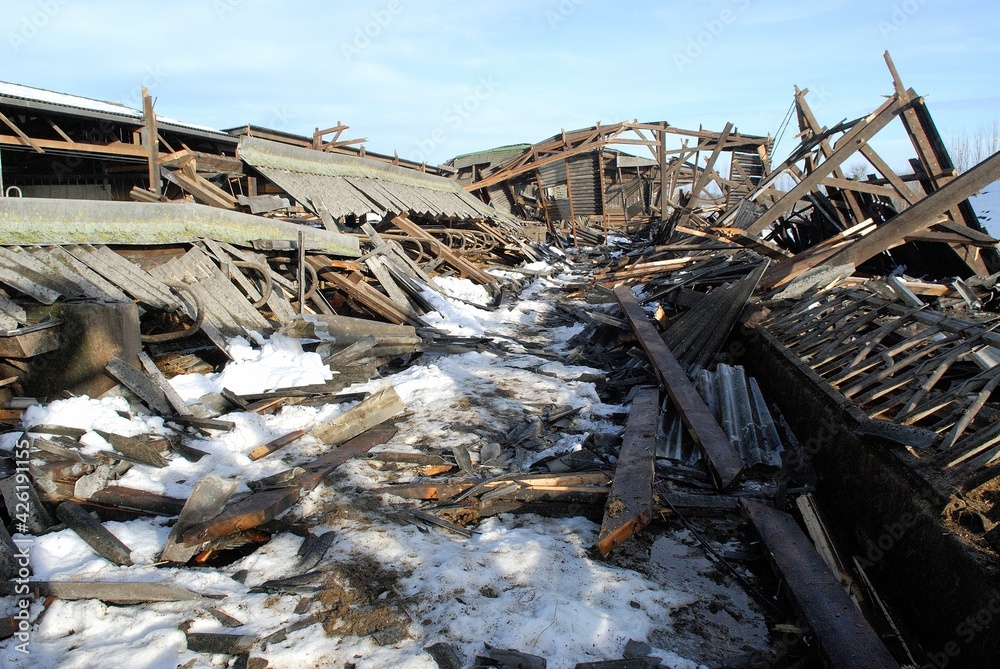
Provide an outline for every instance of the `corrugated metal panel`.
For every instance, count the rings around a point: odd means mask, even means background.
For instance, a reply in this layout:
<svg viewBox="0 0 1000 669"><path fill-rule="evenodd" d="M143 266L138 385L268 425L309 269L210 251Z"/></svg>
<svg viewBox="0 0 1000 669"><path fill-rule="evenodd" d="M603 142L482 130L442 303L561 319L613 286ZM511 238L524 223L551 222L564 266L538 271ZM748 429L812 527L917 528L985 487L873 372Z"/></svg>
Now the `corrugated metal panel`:
<svg viewBox="0 0 1000 669"><path fill-rule="evenodd" d="M239 156L305 206L314 210L320 201L333 217L363 214L372 211L379 213L411 213L437 218L450 218L468 220L502 218L501 214L465 192L455 181L376 161L300 148L250 137L240 139Z"/></svg>
<svg viewBox="0 0 1000 669"><path fill-rule="evenodd" d="M573 209L573 213L576 217L601 215L601 202L598 151L571 157L568 161Z"/></svg>
<svg viewBox="0 0 1000 669"><path fill-rule="evenodd" d="M496 209L509 213L513 213L514 201L506 184L498 184L487 188L491 204Z"/></svg>
<svg viewBox="0 0 1000 669"><path fill-rule="evenodd" d="M694 380L697 390L743 460L748 467L763 465L767 467L780 467L783 447L770 412L754 379L746 376L742 367L720 364L715 373L702 369ZM679 416L674 412L670 412L669 416L665 415L658 456L671 458L689 464L695 464L700 458L700 454L686 438Z"/></svg>

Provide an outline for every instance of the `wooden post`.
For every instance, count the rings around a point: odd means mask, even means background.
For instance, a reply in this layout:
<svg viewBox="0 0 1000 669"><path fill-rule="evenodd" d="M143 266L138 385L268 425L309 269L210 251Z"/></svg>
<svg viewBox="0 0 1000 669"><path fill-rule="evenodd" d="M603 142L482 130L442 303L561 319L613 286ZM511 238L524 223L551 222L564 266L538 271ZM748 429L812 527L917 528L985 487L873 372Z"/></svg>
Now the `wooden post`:
<svg viewBox="0 0 1000 669"><path fill-rule="evenodd" d="M666 138L667 134L665 129L658 131L659 141L657 145L657 156L659 172L659 193L658 206L660 214L660 219L664 218L666 204L668 199L667 197L666 162Z"/></svg>
<svg viewBox="0 0 1000 669"><path fill-rule="evenodd" d="M564 163L565 176L566 180L567 198L569 210L569 217L572 222L575 216L571 180L571 176L569 166L569 160L565 158Z"/></svg>
<svg viewBox="0 0 1000 669"><path fill-rule="evenodd" d="M305 287L307 273L306 272L305 249L305 232L299 229L297 240L297 310L299 314L304 313L306 288Z"/></svg>
<svg viewBox="0 0 1000 669"><path fill-rule="evenodd" d="M141 90L142 92L145 148L147 152L148 162L149 189L158 197L161 195L161 185L158 150L158 131L152 98L144 85Z"/></svg>

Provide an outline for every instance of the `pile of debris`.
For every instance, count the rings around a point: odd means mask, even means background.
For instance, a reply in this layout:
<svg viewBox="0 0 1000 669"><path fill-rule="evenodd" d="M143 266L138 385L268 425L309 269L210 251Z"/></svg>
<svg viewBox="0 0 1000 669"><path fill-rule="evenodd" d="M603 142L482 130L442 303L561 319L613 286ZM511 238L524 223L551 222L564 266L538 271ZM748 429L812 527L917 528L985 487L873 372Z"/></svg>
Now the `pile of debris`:
<svg viewBox="0 0 1000 669"><path fill-rule="evenodd" d="M935 581L935 569L866 555L865 546L914 552L926 544L989 581L1000 542L995 480L1000 476L1000 350L994 309L1000 257L966 199L1000 175L1000 154L957 176L922 99L904 86L886 54L895 92L869 116L823 128L798 89L792 107L802 140L786 161L771 167L772 138L629 122L562 133L542 142L468 154L439 169L365 152L340 124L305 138L248 126L220 134L155 117L150 99L141 113L48 95L43 106L26 87L0 86L0 103L17 109L0 144L21 147L15 167L29 174L53 149L84 155L80 193L95 194L104 153L124 162L111 190L135 202L0 198L0 399L4 403L0 486L10 523L0 524L0 576L7 580L1 631L10 648L34 634L55 666L72 652L91 659L106 642L83 617L140 621L181 666L287 666L332 660L353 665L475 666L694 667L685 655L722 667L776 666L885 667L919 664L968 606L920 607L952 587L986 607L989 589ZM909 178L894 174L868 142L899 117L917 152ZM913 519L882 548L884 515L836 486L854 473L865 474L890 508ZM120 141L83 141L97 112L112 119ZM841 166L859 151L879 174L847 180ZM962 649L970 663L989 656L992 640ZM609 147L629 143L650 147L651 161ZM130 630L107 657L138 652ZM900 594L899 579L921 583L924 594ZM23 190L53 186L26 178Z"/></svg>

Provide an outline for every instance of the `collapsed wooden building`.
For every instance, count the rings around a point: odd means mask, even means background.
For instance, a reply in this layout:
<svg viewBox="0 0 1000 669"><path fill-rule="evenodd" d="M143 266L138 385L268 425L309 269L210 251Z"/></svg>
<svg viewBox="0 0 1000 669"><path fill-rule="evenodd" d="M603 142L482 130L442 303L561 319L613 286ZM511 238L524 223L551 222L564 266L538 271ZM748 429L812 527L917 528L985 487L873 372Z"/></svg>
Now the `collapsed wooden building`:
<svg viewBox="0 0 1000 669"><path fill-rule="evenodd" d="M711 196L701 187L697 193L726 209L752 191L769 170L771 138L739 134L730 123L720 132L680 129L665 122L641 123L633 121L566 131L538 143L506 146L456 157L449 164L457 170L456 179L467 189L497 209L550 224L579 221L609 228L637 227L662 218L663 213L699 183L705 187L712 181L719 187ZM627 154L617 146L646 146L651 158ZM716 172L718 158L728 156L727 177ZM703 166L700 158L707 156Z"/></svg>
<svg viewBox="0 0 1000 669"><path fill-rule="evenodd" d="M249 665L272 642L320 621L331 636L346 608L316 610L302 593L335 538L289 512L347 464L365 457L381 464L379 485L350 491L390 522L411 522L468 539L483 520L515 513L593 517L601 523L592 551L610 561L657 527L678 523L703 550L716 577L745 592L771 641L739 656L712 659L719 666L915 667L946 654L950 666L987 667L1000 649L994 635L976 634L953 653L954 631L977 612L991 611L1000 580L1000 513L994 504L1000 472L1000 358L997 241L984 230L968 198L1000 177L1000 153L958 175L923 98L904 85L886 53L893 92L871 114L824 128L797 88L787 118L797 120L799 144L776 164L771 137L740 134L730 122L720 132L629 122L565 132L533 145L517 144L463 155L438 168L367 152L342 124L307 137L249 125L223 132L157 118L148 97L143 111L7 85L0 86L2 176L9 196L0 198L0 397L8 432L30 438L34 536L70 528L110 563L130 565L129 550L94 517L176 517L158 561L207 569L221 556L296 531L305 538L296 573L259 585L269 592L300 595L294 622L268 634L184 630L188 652L233 654ZM617 433L593 433L580 408L549 402L447 429L490 432L495 442L439 447L441 424L393 441L412 417L391 383L355 394L351 388L450 355L514 359L517 373L590 378L602 402L621 407ZM253 480L238 494L236 482L206 476L184 499L120 484L130 468L157 470L207 457L197 439L237 429L238 417L350 403L344 412L245 448L246 463L282 461L280 471ZM295 338L337 375L323 383L242 394L226 388L185 401L166 377L225 368L234 336L257 342L270 335ZM527 329L502 336L460 327L461 335L440 327L450 280L466 278L489 298L478 310L509 310L529 280L555 272L565 277L545 284L555 306L537 319L573 333L556 347L507 312L499 316ZM31 423L25 411L67 394L126 398L130 415L162 416L168 434L101 434L108 447L86 450L86 429ZM36 595L117 603L199 600L198 594L177 585L89 580L32 581ZM894 120L901 124L913 145L912 174L897 175L870 144ZM476 666L544 666L544 658L477 644ZM642 643L629 642L619 656L580 666L661 666ZM366 630L379 646L406 644L408 613ZM438 666L464 666L453 647L438 642L425 650ZM845 161L861 156L872 170L864 179L846 176ZM628 145L647 146L651 158L625 154ZM396 597L386 589L357 609ZM579 435L578 447L558 449L566 435ZM13 543L0 531L0 558Z"/></svg>

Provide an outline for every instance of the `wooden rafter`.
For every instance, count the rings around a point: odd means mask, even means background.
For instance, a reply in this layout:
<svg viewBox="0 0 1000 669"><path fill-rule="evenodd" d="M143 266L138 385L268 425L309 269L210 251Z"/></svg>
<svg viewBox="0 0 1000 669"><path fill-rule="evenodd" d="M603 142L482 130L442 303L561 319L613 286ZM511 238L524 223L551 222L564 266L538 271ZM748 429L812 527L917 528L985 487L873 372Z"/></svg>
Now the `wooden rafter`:
<svg viewBox="0 0 1000 669"><path fill-rule="evenodd" d="M39 153L46 153L38 143L23 132L14 122L1 112L0 113L0 120L10 128L17 136L20 142L20 143L33 149Z"/></svg>

